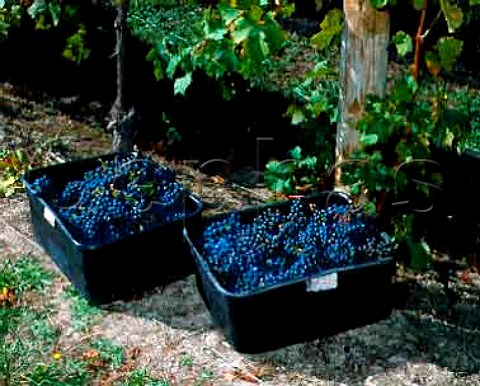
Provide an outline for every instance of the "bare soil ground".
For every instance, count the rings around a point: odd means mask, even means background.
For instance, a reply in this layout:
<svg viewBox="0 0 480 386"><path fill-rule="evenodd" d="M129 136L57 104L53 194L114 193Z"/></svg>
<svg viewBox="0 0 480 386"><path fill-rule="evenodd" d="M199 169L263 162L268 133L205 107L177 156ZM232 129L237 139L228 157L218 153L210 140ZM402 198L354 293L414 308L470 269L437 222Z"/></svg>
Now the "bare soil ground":
<svg viewBox="0 0 480 386"><path fill-rule="evenodd" d="M138 363L150 369L153 375L169 379L172 385L245 385L260 384L272 386L299 385L311 386L344 385L386 386L407 385L480 385L480 277L475 271L458 269L449 284L455 295L453 304L433 271L421 275L405 272L399 267L396 286L396 308L389 318L374 324L345 332L329 338L300 344L258 355L240 355L226 343L221 332L213 324L208 311L198 293L193 276L161 288L137 301L120 302L104 307L87 334L106 337L117 343L138 351ZM42 153L53 160L71 154L103 153L109 148L109 138L99 130L73 120L69 117L15 96L5 86L0 93L0 133L5 146L19 146L30 149L52 135L57 135L62 151L52 146ZM87 337L73 327L71 311L61 294L68 281L42 250L33 241L27 200L23 193L11 198L0 199L0 259L25 254L40 260L47 268L56 272L57 278L49 299L37 299L55 308L55 322L61 329L60 348L67 349ZM268 198L268 192L248 189L215 181L183 166L179 169L187 186L210 203L209 210L223 210L238 206L248 198L252 204ZM227 206L217 206L220 197ZM17 105L26 110L16 113ZM199 180L203 181L201 189L197 185Z"/></svg>

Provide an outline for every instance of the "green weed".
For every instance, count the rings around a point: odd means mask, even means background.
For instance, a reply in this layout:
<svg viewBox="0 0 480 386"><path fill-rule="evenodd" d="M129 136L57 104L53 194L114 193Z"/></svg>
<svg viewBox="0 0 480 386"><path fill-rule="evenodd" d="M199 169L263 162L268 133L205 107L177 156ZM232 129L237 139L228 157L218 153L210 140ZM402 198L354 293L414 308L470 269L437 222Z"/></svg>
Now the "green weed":
<svg viewBox="0 0 480 386"><path fill-rule="evenodd" d="M21 292L30 291L41 291L51 285L55 276L53 272L46 270L37 259L29 256L21 256L14 264L14 270L18 278L18 284Z"/></svg>
<svg viewBox="0 0 480 386"><path fill-rule="evenodd" d="M69 286L64 290L64 294L67 299L71 302L70 308L71 312L71 317L74 329L78 331L85 332L89 330L94 324L98 322L99 316L102 314L100 309L89 304L89 302L78 293L73 286Z"/></svg>
<svg viewBox="0 0 480 386"><path fill-rule="evenodd" d="M120 386L171 386L171 383L166 379L154 379L149 373L146 369L136 369L129 374L127 378Z"/></svg>

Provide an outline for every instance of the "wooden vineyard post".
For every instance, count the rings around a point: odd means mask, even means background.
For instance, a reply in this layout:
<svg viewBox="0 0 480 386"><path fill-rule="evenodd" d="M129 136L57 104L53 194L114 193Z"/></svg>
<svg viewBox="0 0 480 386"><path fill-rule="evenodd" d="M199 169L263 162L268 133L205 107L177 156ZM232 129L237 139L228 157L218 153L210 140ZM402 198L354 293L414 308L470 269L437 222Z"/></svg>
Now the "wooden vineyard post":
<svg viewBox="0 0 480 386"><path fill-rule="evenodd" d="M126 52L128 28L127 25L127 16L129 5L129 0L118 0L117 7L117 16L115 21L116 39L116 47L115 51L116 61L116 75L117 83L116 98L110 111L109 116L109 122L107 128L113 132L113 137L112 150L115 152L129 152L133 150L133 136L134 138L133 125L134 109L127 106L127 95L126 84L127 80L126 69Z"/></svg>
<svg viewBox="0 0 480 386"><path fill-rule="evenodd" d="M367 94L385 95L386 87L388 56L387 50L390 37L390 27L388 11L379 11L373 8L370 0L344 0L345 23L341 46L340 77L339 120L337 127L336 144L336 162L338 166L345 160L349 159L351 152L359 147L359 137L356 128L356 124L364 110L365 98ZM335 183L337 187L341 187L341 167L337 167L335 171Z"/></svg>

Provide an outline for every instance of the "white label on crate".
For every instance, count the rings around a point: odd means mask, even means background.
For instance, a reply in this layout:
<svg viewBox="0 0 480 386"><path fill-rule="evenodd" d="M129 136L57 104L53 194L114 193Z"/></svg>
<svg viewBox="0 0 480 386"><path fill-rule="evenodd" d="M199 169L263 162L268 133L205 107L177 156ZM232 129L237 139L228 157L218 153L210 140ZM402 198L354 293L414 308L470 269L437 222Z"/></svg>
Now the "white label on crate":
<svg viewBox="0 0 480 386"><path fill-rule="evenodd" d="M335 271L334 273L323 276L317 277L312 278L307 281L307 292L316 292L329 290L337 288L338 284L338 275Z"/></svg>
<svg viewBox="0 0 480 386"><path fill-rule="evenodd" d="M48 223L53 227L55 226L55 216L53 212L46 206L45 205L43 212L43 216Z"/></svg>

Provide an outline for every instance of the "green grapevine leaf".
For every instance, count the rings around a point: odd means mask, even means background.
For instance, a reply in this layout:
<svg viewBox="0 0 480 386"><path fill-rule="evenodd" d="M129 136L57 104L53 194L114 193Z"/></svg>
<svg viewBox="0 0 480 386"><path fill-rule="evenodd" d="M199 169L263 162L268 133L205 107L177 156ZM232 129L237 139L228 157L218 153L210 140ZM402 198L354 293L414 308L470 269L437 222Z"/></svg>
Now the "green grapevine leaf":
<svg viewBox="0 0 480 386"><path fill-rule="evenodd" d="M291 117L291 122L293 125L297 125L305 121L305 116L302 108L296 105L297 104L293 104L288 107L286 115L292 116Z"/></svg>
<svg viewBox="0 0 480 386"><path fill-rule="evenodd" d="M44 12L45 12L47 6L45 0L35 0L30 6L27 11L30 17L34 19L35 18L40 14Z"/></svg>
<svg viewBox="0 0 480 386"><path fill-rule="evenodd" d="M260 48L263 55L262 59L260 60L262 61L269 55L270 51L269 45L267 41L267 38L264 32L262 30L259 34L258 39Z"/></svg>
<svg viewBox="0 0 480 386"><path fill-rule="evenodd" d="M266 171L273 174L286 177L292 173L294 169L294 164L287 162L282 162L274 160L268 162L266 166Z"/></svg>
<svg viewBox="0 0 480 386"><path fill-rule="evenodd" d="M235 29L232 33L232 37L235 44L239 44L248 39L255 27L251 22L243 18L239 19L235 22Z"/></svg>
<svg viewBox="0 0 480 386"><path fill-rule="evenodd" d="M289 152L292 158L296 160L301 160L302 156L302 150L300 146L296 146L295 148L290 150Z"/></svg>
<svg viewBox="0 0 480 386"><path fill-rule="evenodd" d="M425 270L428 266L430 262L431 254L430 248L424 241L418 242L414 241L410 236L406 236L406 245L411 257L410 261L410 265L412 269L420 271Z"/></svg>
<svg viewBox="0 0 480 386"><path fill-rule="evenodd" d="M190 72L184 76L175 80L174 85L174 95L178 94L185 95L185 93L192 81L192 73Z"/></svg>
<svg viewBox="0 0 480 386"><path fill-rule="evenodd" d="M411 36L404 32L404 31L400 31L395 34L393 38L393 42L396 46L397 51L402 57L411 52L413 48L413 44Z"/></svg>
<svg viewBox="0 0 480 386"><path fill-rule="evenodd" d="M461 53L463 46L463 41L456 39L452 37L441 37L437 43L437 48L442 68L449 72L452 71L454 64Z"/></svg>
<svg viewBox="0 0 480 386"><path fill-rule="evenodd" d="M290 178L280 178L266 173L265 178L265 184L267 188L276 193L289 193L293 192L292 186L292 182Z"/></svg>
<svg viewBox="0 0 480 386"><path fill-rule="evenodd" d="M242 11L237 9L232 8L228 5L223 3L218 5L218 9L223 20L224 20L225 24L227 27L242 14Z"/></svg>
<svg viewBox="0 0 480 386"><path fill-rule="evenodd" d="M50 2L48 5L48 9L51 16L52 20L54 26L57 26L60 21L61 13L61 5L58 3L54 2Z"/></svg>
<svg viewBox="0 0 480 386"><path fill-rule="evenodd" d="M398 103L405 103L412 102L415 94L418 88L418 86L413 77L408 76L402 79L397 83L392 91L392 98Z"/></svg>
<svg viewBox="0 0 480 386"><path fill-rule="evenodd" d="M480 0L470 0L469 3L470 6L475 6L480 5Z"/></svg>
<svg viewBox="0 0 480 386"><path fill-rule="evenodd" d="M317 157L313 156L309 156L302 160L298 163L299 167L305 168L310 170L314 170L317 166L317 161L318 161Z"/></svg>
<svg viewBox="0 0 480 386"><path fill-rule="evenodd" d="M245 63L244 72L248 75L257 70L265 57L265 47L263 43L259 34L254 34L256 35L252 36L243 43L244 49L244 57L247 58Z"/></svg>
<svg viewBox="0 0 480 386"><path fill-rule="evenodd" d="M156 80L159 81L164 79L164 72L163 67L161 62L157 60L155 60L154 63L154 75Z"/></svg>
<svg viewBox="0 0 480 386"><path fill-rule="evenodd" d="M412 4L415 10L416 9L418 11L424 10L426 8L427 4L427 0L412 0Z"/></svg>
<svg viewBox="0 0 480 386"><path fill-rule="evenodd" d="M320 24L321 31L311 37L311 41L318 49L323 50L330 46L331 42L342 33L343 29L343 13L338 9L334 9L329 11L322 22Z"/></svg>
<svg viewBox="0 0 480 386"><path fill-rule="evenodd" d="M206 38L208 40L219 41L223 39L227 34L228 32L228 30L224 28L216 28L216 29L208 31Z"/></svg>
<svg viewBox="0 0 480 386"><path fill-rule="evenodd" d="M85 41L86 31L85 26L81 25L76 33L71 36L67 38L67 43L65 48L62 54L62 56L69 60L74 61L78 64L89 57L91 50L85 46Z"/></svg>
<svg viewBox="0 0 480 386"><path fill-rule="evenodd" d="M148 197L152 197L156 190L156 189L153 183L144 183L146 184L138 185L138 186L142 192L144 194Z"/></svg>
<svg viewBox="0 0 480 386"><path fill-rule="evenodd" d="M264 12L262 8L257 5L253 4L250 8L248 12L248 20L249 18L252 22L261 23L262 23L262 20Z"/></svg>
<svg viewBox="0 0 480 386"><path fill-rule="evenodd" d="M271 160L266 166L265 179L265 183L268 188L277 193L289 193L294 191L292 184L292 175L295 169L295 165L291 163L280 162L275 160Z"/></svg>
<svg viewBox="0 0 480 386"><path fill-rule="evenodd" d="M374 145L378 143L378 140L379 138L377 134L363 134L361 137L361 141L367 145L368 146Z"/></svg>
<svg viewBox="0 0 480 386"><path fill-rule="evenodd" d="M271 176L265 176L265 183L267 187L271 190L276 193L289 193L293 191L292 187L292 183L290 179L284 179Z"/></svg>
<svg viewBox="0 0 480 386"><path fill-rule="evenodd" d="M448 26L449 33L452 33L462 25L463 21L463 12L458 6L450 4L449 0L440 0L440 5Z"/></svg>
<svg viewBox="0 0 480 386"><path fill-rule="evenodd" d="M425 62L428 70L432 75L436 77L441 71L441 66L440 59L437 53L433 51L427 51L425 54Z"/></svg>
<svg viewBox="0 0 480 386"><path fill-rule="evenodd" d="M176 70L178 66L181 62L182 60L182 56L180 55L173 55L171 57L166 70L166 73L169 78L173 77Z"/></svg>
<svg viewBox="0 0 480 386"><path fill-rule="evenodd" d="M383 158L381 152L377 151L375 151L372 156L371 159L373 163L375 163L382 162Z"/></svg>
<svg viewBox="0 0 480 386"><path fill-rule="evenodd" d="M375 8L379 9L383 8L388 4L388 0L371 0L371 5Z"/></svg>
<svg viewBox="0 0 480 386"><path fill-rule="evenodd" d="M286 36L279 25L272 17L268 16L265 20L263 26L263 31L265 32L266 38L268 41L269 48L272 53L277 53L284 45L286 40Z"/></svg>
<svg viewBox="0 0 480 386"><path fill-rule="evenodd" d="M292 2L292 3L283 4L281 10L281 15L285 17L290 17L295 11L295 3Z"/></svg>
<svg viewBox="0 0 480 386"><path fill-rule="evenodd" d="M292 119L292 125L298 125L304 121L305 119L305 115L304 115L302 110L301 109L297 109L293 112Z"/></svg>

